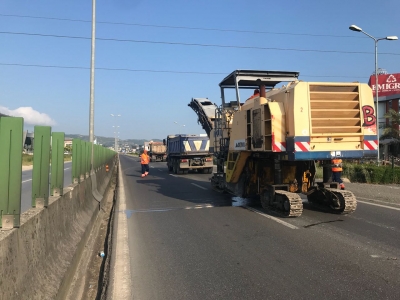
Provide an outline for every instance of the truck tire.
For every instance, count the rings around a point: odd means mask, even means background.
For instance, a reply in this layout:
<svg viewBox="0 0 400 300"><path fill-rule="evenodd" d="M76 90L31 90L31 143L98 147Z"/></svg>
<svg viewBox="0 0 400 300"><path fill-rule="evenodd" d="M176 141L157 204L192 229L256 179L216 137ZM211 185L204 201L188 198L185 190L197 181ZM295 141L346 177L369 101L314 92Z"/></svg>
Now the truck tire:
<svg viewBox="0 0 400 300"><path fill-rule="evenodd" d="M205 170L206 169L199 169L201 168L197 169L198 173L203 174Z"/></svg>
<svg viewBox="0 0 400 300"><path fill-rule="evenodd" d="M211 174L213 170L212 166L211 168L207 168L206 171L207 174Z"/></svg>
<svg viewBox="0 0 400 300"><path fill-rule="evenodd" d="M168 167L168 171L171 172L173 171L173 167L168 165L167 165Z"/></svg>

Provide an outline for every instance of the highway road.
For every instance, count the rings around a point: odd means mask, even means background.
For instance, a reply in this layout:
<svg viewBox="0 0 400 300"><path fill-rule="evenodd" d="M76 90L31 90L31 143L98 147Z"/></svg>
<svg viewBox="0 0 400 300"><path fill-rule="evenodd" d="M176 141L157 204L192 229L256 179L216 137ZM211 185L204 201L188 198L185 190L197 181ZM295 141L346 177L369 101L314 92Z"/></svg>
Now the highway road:
<svg viewBox="0 0 400 300"><path fill-rule="evenodd" d="M32 198L31 200L32 184L32 170L30 167L30 169L22 171L22 180L21 203L21 213L25 212L26 211L31 208ZM70 161L64 163L64 188L71 184L72 182L71 172L72 166L72 162Z"/></svg>
<svg viewBox="0 0 400 300"><path fill-rule="evenodd" d="M354 187L362 198L355 213L350 215L338 215L316 209L305 202L303 216L296 218L282 218L264 211L259 203L218 193L210 189L209 174L174 175L168 172L165 162L150 163L150 175L140 179L140 164L138 159L120 155L124 192L123 200L126 204L126 209L117 211L118 216L126 215L126 242L129 247L129 253L120 259L128 259L130 264L129 272L124 271L126 287L132 290L132 299L330 299L400 299L400 206L382 198L383 193L398 199L399 187L379 187L369 186L370 192L361 185L347 184L347 188ZM115 275L122 271L116 262ZM118 227L118 233L125 229Z"/></svg>

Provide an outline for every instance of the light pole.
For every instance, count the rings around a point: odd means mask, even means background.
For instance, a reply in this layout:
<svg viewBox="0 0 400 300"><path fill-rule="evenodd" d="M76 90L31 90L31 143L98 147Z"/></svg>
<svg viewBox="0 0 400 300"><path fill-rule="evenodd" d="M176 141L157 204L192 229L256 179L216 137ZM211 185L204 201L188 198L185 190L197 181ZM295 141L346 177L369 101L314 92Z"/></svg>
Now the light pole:
<svg viewBox="0 0 400 300"><path fill-rule="evenodd" d="M179 128L180 124L178 122L174 121L174 123L178 125L179 129L180 132L180 126ZM185 127L185 125L182 125L182 127ZM179 132L178 134L180 134Z"/></svg>
<svg viewBox="0 0 400 300"><path fill-rule="evenodd" d="M115 140L114 145L114 149L117 153L118 151L118 145L116 133L118 127L119 127L121 126L117 126L117 122L115 120L113 128L115 128L114 135ZM110 114L113 117L118 118L116 117L121 117L121 116L119 113L118 115Z"/></svg>
<svg viewBox="0 0 400 300"><path fill-rule="evenodd" d="M350 30L358 32L361 32L374 40L375 46L375 90L376 114L377 130L378 142L377 163L379 166L379 109L378 94L379 94L378 87L379 89L378 82L378 51L377 49L378 41L383 40L396 40L399 38L396 36L389 36L382 38L376 38L365 32L359 27L355 25L351 25L349 28Z"/></svg>
<svg viewBox="0 0 400 300"><path fill-rule="evenodd" d="M91 48L91 58L90 81L90 97L89 120L89 141L92 145L91 150L92 148L91 155L91 171L93 170L94 156L94 145L93 147L94 141L94 86L95 64L95 38L96 10L96 0L92 0L92 25Z"/></svg>

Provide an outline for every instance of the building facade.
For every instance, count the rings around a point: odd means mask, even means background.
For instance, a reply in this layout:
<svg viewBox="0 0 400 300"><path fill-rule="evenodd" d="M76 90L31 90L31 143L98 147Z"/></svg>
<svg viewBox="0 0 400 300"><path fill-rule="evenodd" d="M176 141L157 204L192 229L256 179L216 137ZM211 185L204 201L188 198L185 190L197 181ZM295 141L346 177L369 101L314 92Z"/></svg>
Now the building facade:
<svg viewBox="0 0 400 300"><path fill-rule="evenodd" d="M378 115L377 117L379 126L379 138L382 134L383 128L389 125L389 120L383 117L390 109L396 110L394 111L399 112L400 92L400 73L390 74L385 73L387 72L378 73ZM372 74L369 80L369 85L372 89L375 103L375 111L376 109L376 85L375 74Z"/></svg>

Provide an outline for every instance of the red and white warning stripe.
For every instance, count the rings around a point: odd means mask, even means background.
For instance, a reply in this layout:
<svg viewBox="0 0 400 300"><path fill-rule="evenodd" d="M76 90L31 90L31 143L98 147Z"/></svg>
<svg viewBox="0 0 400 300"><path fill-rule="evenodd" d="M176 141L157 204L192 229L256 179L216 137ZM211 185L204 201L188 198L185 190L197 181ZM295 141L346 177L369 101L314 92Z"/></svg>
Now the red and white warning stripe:
<svg viewBox="0 0 400 300"><path fill-rule="evenodd" d="M364 150L377 150L378 148L378 141L376 140L364 140Z"/></svg>
<svg viewBox="0 0 400 300"><path fill-rule="evenodd" d="M295 142L295 152L308 152L310 149L310 142Z"/></svg>
<svg viewBox="0 0 400 300"><path fill-rule="evenodd" d="M273 147L273 152L285 152L286 150L286 142L275 142L274 140Z"/></svg>

